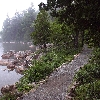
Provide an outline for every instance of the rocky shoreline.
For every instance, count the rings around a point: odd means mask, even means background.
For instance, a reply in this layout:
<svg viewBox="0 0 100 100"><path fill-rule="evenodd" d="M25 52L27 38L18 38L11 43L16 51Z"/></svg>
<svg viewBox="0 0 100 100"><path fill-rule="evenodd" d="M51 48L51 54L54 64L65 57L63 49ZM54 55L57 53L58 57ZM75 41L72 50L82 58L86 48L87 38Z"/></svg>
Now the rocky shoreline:
<svg viewBox="0 0 100 100"><path fill-rule="evenodd" d="M15 71L15 72L23 75L23 72L30 67L33 59L39 60L38 59L44 54L40 53L33 52L30 50L16 52L13 50L8 51L10 52L5 53L1 56L2 58L0 61L0 65L3 66L7 66L7 68L2 71L9 71L7 72L11 71ZM12 85L6 85L1 88L1 93L4 94L10 92L16 91L16 85L14 84Z"/></svg>
<svg viewBox="0 0 100 100"><path fill-rule="evenodd" d="M20 74L23 75L23 72L29 68L32 64L33 59L34 60L38 60L45 54L42 52L42 48L41 50L37 45L36 50L35 52L32 52L32 50L21 51L15 52L15 50L11 50L5 53L1 56L2 58L0 61L0 65L3 66L7 66L7 68L2 71L9 71L7 72L11 71L15 71L15 72ZM1 93L3 94L8 93L13 91L11 90L16 90L15 86L16 88L16 85L14 84L12 85L6 85L1 88ZM52 44L47 44L47 49L50 50L48 49L52 47ZM32 46L28 46L31 48L33 48L33 45L30 45ZM36 84L32 84L30 85L34 85Z"/></svg>
<svg viewBox="0 0 100 100"><path fill-rule="evenodd" d="M5 66L7 66L7 70L6 68L5 70L13 71L15 69L16 72L21 74L21 72L22 72L31 65L32 58L33 59L39 59L39 58L41 54L38 54L34 53L30 50L16 52L11 50L12 51L10 51L6 53L1 56L2 58L0 61L0 65Z"/></svg>

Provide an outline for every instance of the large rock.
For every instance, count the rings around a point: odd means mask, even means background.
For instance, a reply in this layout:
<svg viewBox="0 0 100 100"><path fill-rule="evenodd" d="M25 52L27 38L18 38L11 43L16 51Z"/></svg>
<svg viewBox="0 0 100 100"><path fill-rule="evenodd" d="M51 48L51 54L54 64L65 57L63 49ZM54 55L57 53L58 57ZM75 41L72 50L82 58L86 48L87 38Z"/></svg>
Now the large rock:
<svg viewBox="0 0 100 100"><path fill-rule="evenodd" d="M9 59L10 58L10 54L4 54L0 57L2 57L2 59Z"/></svg>
<svg viewBox="0 0 100 100"><path fill-rule="evenodd" d="M5 60L4 59L0 60L0 65L5 66L7 66L9 64L9 60Z"/></svg>
<svg viewBox="0 0 100 100"><path fill-rule="evenodd" d="M14 85L7 85L1 88L1 93L4 94L11 92L13 92L16 88L16 86Z"/></svg>

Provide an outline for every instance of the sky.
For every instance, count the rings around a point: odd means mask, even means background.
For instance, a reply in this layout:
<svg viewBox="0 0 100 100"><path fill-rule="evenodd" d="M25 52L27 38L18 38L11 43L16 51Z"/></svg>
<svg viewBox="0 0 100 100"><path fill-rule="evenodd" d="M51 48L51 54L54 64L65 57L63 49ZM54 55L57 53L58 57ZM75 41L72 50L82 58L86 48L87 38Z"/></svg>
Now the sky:
<svg viewBox="0 0 100 100"><path fill-rule="evenodd" d="M0 0L0 31L2 29L3 23L7 16L8 13L9 17L13 17L16 11L18 11L19 12L24 10L30 7L31 3L32 2L34 6L35 10L38 10L38 5L41 1L42 2L46 3L46 0Z"/></svg>

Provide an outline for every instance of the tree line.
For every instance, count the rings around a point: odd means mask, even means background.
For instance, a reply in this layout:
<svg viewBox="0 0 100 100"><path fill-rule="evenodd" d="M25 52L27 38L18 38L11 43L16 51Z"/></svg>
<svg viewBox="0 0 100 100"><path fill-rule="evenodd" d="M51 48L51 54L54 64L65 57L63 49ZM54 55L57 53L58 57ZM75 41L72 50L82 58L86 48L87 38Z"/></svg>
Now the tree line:
<svg viewBox="0 0 100 100"><path fill-rule="evenodd" d="M100 1L98 0L62 0L64 1L58 0L47 0L47 4L44 4L42 1L39 5L39 9L41 10L45 10L50 12L51 16L56 18L58 19L57 24L55 23L53 23L53 34L52 32L53 37L52 40L53 38L56 42L57 43L61 43L59 42L63 41L63 44L68 45L68 42L73 43L73 46L76 48L78 48L80 45L83 46L84 42L89 43L91 45L96 46L100 46L100 40L99 42L100 34Z"/></svg>
<svg viewBox="0 0 100 100"><path fill-rule="evenodd" d="M9 42L12 41L30 41L31 37L30 39L30 35L34 30L34 26L32 26L32 24L36 18L37 13L34 9L33 4L31 4L31 5L28 9L24 10L21 12L16 12L14 16L11 18L7 15L7 18L4 20L2 30L0 33L2 37L3 41Z"/></svg>
<svg viewBox="0 0 100 100"><path fill-rule="evenodd" d="M81 46L83 46L84 42L96 46L100 46L100 40L99 42L100 32L100 1L98 0L79 0L62 0L64 1L56 0L47 0L47 4L44 4L42 1L39 5L40 12L37 14L35 11L32 4L26 11L25 9L22 13L16 12L14 17L12 18L7 17L3 24L3 29L1 33L3 34L2 37L4 41L28 41L32 39L34 44L39 45L44 45L45 49L47 43L52 43L56 46L58 47L62 46L66 48L70 47L74 47L77 48ZM37 15L37 19L36 16L36 14ZM30 37L31 34L31 39ZM49 18L48 16L49 14Z"/></svg>

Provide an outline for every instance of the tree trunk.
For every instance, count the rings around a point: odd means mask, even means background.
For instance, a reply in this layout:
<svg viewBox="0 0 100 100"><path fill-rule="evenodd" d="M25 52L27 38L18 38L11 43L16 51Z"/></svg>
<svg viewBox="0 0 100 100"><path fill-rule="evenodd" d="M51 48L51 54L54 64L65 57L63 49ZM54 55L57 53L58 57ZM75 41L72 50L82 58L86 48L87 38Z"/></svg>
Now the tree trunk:
<svg viewBox="0 0 100 100"><path fill-rule="evenodd" d="M47 47L45 42L43 45L44 49L44 52L46 52Z"/></svg>
<svg viewBox="0 0 100 100"><path fill-rule="evenodd" d="M81 44L83 48L84 42L84 31L82 31L81 35L82 33L82 39Z"/></svg>
<svg viewBox="0 0 100 100"><path fill-rule="evenodd" d="M79 31L77 30L75 30L74 39L74 47L77 49L79 45L78 36L79 38Z"/></svg>

